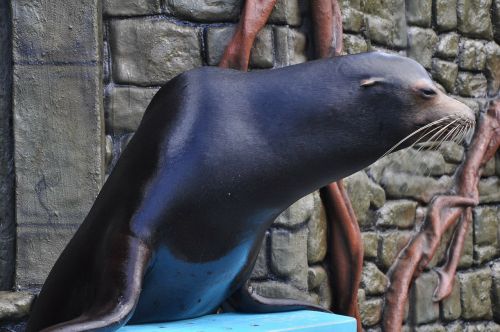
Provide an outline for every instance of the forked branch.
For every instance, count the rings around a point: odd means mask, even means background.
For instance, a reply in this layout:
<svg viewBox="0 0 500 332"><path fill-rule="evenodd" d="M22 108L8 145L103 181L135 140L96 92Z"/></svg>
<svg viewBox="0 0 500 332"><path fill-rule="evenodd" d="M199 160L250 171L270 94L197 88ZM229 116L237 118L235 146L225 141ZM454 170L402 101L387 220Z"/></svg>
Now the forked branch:
<svg viewBox="0 0 500 332"><path fill-rule="evenodd" d="M438 269L439 283L434 293L433 300L440 301L451 293L453 280L469 226L472 221L471 207L479 204L478 183L484 166L494 155L500 145L500 99L492 103L487 113L481 115L473 140L468 149L465 160L454 175L454 185L447 194L435 196L428 208L428 213L421 229L410 241L406 247L401 251L389 272L391 284L386 295L386 303L384 312L383 327L385 331L401 331L406 303L411 282L426 268L433 257L444 233L449 229L455 226L454 234L447 252L447 258L444 266ZM461 218L460 222L456 222Z"/></svg>

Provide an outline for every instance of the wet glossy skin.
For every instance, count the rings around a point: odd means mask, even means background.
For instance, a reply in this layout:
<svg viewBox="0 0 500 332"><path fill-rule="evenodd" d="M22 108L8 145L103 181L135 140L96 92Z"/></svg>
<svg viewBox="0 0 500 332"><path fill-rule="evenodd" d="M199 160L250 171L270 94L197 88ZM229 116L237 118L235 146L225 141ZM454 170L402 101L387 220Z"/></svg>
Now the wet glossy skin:
<svg viewBox="0 0 500 332"><path fill-rule="evenodd" d="M28 331L75 319L54 332L90 329L113 330L127 321L136 322L166 321L194 317L213 312L236 290L243 286L252 269L265 232L277 215L297 199L316 189L368 166L398 141L423 124L437 119L452 110L433 105L454 105L448 97L438 93L439 103L421 99L412 88L416 83L433 86L424 69L410 59L371 53L311 62L278 70L250 73L213 68L201 68L178 76L161 89L152 101L137 132L115 167L85 221L54 267L35 306ZM362 85L362 81L372 77L383 78L383 83ZM452 111L469 116L467 107L461 106ZM97 317L108 325L96 323Z"/></svg>

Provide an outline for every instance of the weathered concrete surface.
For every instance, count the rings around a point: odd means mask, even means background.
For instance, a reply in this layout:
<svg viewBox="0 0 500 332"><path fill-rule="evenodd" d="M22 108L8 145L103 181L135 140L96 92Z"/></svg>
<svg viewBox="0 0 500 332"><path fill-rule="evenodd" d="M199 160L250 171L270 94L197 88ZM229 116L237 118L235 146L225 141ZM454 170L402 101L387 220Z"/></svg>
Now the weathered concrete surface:
<svg viewBox="0 0 500 332"><path fill-rule="evenodd" d="M427 28L431 26L432 14L432 0L422 0L418 1L410 0L406 0L405 5L406 3L406 19L408 24L413 25L421 26Z"/></svg>
<svg viewBox="0 0 500 332"><path fill-rule="evenodd" d="M113 65L113 77L116 82L133 84L146 86L161 85L178 74L188 70L202 65L201 52L201 28L179 25L163 19L153 18L145 19L130 19L113 21L111 25L111 46Z"/></svg>
<svg viewBox="0 0 500 332"><path fill-rule="evenodd" d="M137 128L147 107L154 95L158 90L158 88L142 88L131 86L122 87L118 86L112 89L109 96L108 104L109 115L107 120L107 124L114 134L118 134L126 132L134 132Z"/></svg>
<svg viewBox="0 0 500 332"><path fill-rule="evenodd" d="M447 31L452 30L456 28L457 24L456 0L435 0L435 11L436 15L435 19L438 30L443 31Z"/></svg>
<svg viewBox="0 0 500 332"><path fill-rule="evenodd" d="M95 19L101 15L101 5L96 5L97 0L66 1L44 0L17 0L12 2L13 23L13 47L14 59L15 63L64 62L72 63L85 62L94 62L98 60L101 45L100 20Z"/></svg>
<svg viewBox="0 0 500 332"><path fill-rule="evenodd" d="M271 268L273 272L280 276L287 278L292 285L299 289L307 290L307 233L307 229L302 229L296 232L289 232L280 229L272 230L271 237Z"/></svg>
<svg viewBox="0 0 500 332"><path fill-rule="evenodd" d="M458 75L458 65L452 62L445 61L438 59L432 59L432 74L433 78L441 84L448 92L452 92Z"/></svg>
<svg viewBox="0 0 500 332"><path fill-rule="evenodd" d="M101 42L100 21L100 0L88 0L71 3L63 1L16 1L13 5L14 24L13 29L14 66L13 97L16 185L16 217L18 228L16 274L16 286L21 289L42 284L53 263L77 226L82 222L95 198L102 183L103 163L103 140L102 91L100 53Z"/></svg>
<svg viewBox="0 0 500 332"><path fill-rule="evenodd" d="M26 226L18 228L17 243L18 250L17 252L16 283L18 287L23 288L39 287L44 281L61 252L65 247L71 238L75 230L73 227L66 227L49 225L41 226Z"/></svg>
<svg viewBox="0 0 500 332"><path fill-rule="evenodd" d="M17 221L20 226L27 224L71 224L78 225L83 220L101 185L101 159L99 148L101 144L100 125L100 102L97 95L99 84L99 69L94 66L19 66L14 68L16 85L14 96L17 190ZM22 86L16 86L22 81ZM38 108L36 113L31 111Z"/></svg>
<svg viewBox="0 0 500 332"><path fill-rule="evenodd" d="M167 11L177 17L197 21L236 21L241 10L243 0L230 0L224 1L204 0L200 1L186 0L165 0Z"/></svg>
<svg viewBox="0 0 500 332"><path fill-rule="evenodd" d="M307 258L309 264L321 263L324 259L326 255L328 239L327 240L328 233L326 212L323 206L318 192L315 192L311 195L314 199L314 209L308 222L307 226L308 230L307 245Z"/></svg>
<svg viewBox="0 0 500 332"><path fill-rule="evenodd" d="M278 67L296 64L304 62L308 59L305 54L306 48L306 36L302 33L294 29L287 27L276 27L274 28L275 56L276 67Z"/></svg>
<svg viewBox="0 0 500 332"><path fill-rule="evenodd" d="M161 12L160 1L162 0L103 0L103 7L104 15L117 16L125 16L144 15L157 14Z"/></svg>
<svg viewBox="0 0 500 332"><path fill-rule="evenodd" d="M252 48L250 58L250 66L260 68L269 68L273 66L273 44L272 29L268 27L260 31L257 36L253 47ZM235 26L227 26L225 27L217 27L209 28L207 32L207 45L208 65L218 65L223 54L226 46L229 42L234 34Z"/></svg>
<svg viewBox="0 0 500 332"><path fill-rule="evenodd" d="M486 70L486 74L488 81L488 95L492 97L499 95L500 89L500 46L493 42L488 42L484 48L486 56L486 62L485 66Z"/></svg>
<svg viewBox="0 0 500 332"><path fill-rule="evenodd" d="M12 292L0 291L0 321L14 320L28 316L31 306L35 297L33 294L26 292Z"/></svg>
<svg viewBox="0 0 500 332"><path fill-rule="evenodd" d="M434 50L438 41L438 37L434 31L430 29L425 29L414 27L408 28L408 56L419 62L423 66L430 70L432 61L431 61Z"/></svg>
<svg viewBox="0 0 500 332"><path fill-rule="evenodd" d="M243 6L244 0L229 0L225 1L209 0L196 1L190 0L165 0L166 8L168 13L180 18L197 22L210 22L233 21L237 21ZM301 24L301 17L300 13L299 0L278 0L269 18L269 23L276 24L286 24L292 26L297 26Z"/></svg>
<svg viewBox="0 0 500 332"><path fill-rule="evenodd" d="M0 60L0 102L0 208L0 290L10 289L12 285L13 280L15 249L15 235L14 202L13 196L14 184L13 145L11 121L12 116L11 107L12 77L12 61L11 28L10 1L2 1L0 4Z"/></svg>
<svg viewBox="0 0 500 332"><path fill-rule="evenodd" d="M457 274L460 284L462 303L462 318L473 320L484 319L491 319L492 317L491 292L492 280L490 267L472 272L465 272Z"/></svg>
<svg viewBox="0 0 500 332"><path fill-rule="evenodd" d="M435 287L437 286L438 278L436 273L431 272L429 273L424 273L416 279L411 290L410 309L410 317L413 322L419 325L436 321L439 317L439 304L432 301L432 297Z"/></svg>
<svg viewBox="0 0 500 332"><path fill-rule="evenodd" d="M458 30L468 37L491 39L493 35L493 30L490 11L492 3L492 0L457 0Z"/></svg>
<svg viewBox="0 0 500 332"><path fill-rule="evenodd" d="M453 288L451 294L446 298L442 301L441 310L441 315L444 320L449 321L459 319L462 311L461 306L460 292L460 288L458 283L456 277L455 278Z"/></svg>
<svg viewBox="0 0 500 332"><path fill-rule="evenodd" d="M459 48L459 40L460 38L458 34L451 32L452 33L443 34L439 36L439 40L435 50L436 55L440 57L445 59L449 58L453 59L457 56Z"/></svg>

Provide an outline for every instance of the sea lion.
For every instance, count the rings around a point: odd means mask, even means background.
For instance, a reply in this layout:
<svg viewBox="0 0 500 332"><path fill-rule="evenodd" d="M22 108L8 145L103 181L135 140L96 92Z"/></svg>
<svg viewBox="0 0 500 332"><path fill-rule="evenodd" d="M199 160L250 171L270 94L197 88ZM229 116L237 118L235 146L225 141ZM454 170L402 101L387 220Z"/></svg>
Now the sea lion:
<svg viewBox="0 0 500 332"><path fill-rule="evenodd" d="M315 305L292 300L268 299L256 294L246 283L255 261L266 230L282 211L299 198L324 185L347 176L370 165L403 138L410 137L400 148L439 130L441 134L455 139L474 123L474 115L467 106L448 97L438 90L423 67L411 59L377 52L314 61L281 69L244 73L234 70L206 67L186 72L169 81L153 98L138 129L104 185L87 217L52 269L34 306L28 325L27 331L112 331L127 323L142 323L185 319L212 313L225 301L238 310L253 312L272 312L297 309L325 310Z"/></svg>

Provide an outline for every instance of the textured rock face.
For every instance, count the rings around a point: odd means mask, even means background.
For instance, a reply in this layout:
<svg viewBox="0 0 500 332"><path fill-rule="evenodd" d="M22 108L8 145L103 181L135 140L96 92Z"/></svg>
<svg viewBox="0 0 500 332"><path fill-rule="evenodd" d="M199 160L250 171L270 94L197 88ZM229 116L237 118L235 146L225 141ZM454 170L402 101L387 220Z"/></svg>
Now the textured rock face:
<svg viewBox="0 0 500 332"><path fill-rule="evenodd" d="M28 316L30 309L34 299L34 295L29 293L23 292L10 292L0 291L0 321L5 321L18 319L23 317Z"/></svg>
<svg viewBox="0 0 500 332"><path fill-rule="evenodd" d="M13 11L13 54L14 58L13 75L13 122L15 146L15 169L17 181L15 195L17 228L16 287L22 289L41 285L57 257L87 213L102 184L104 163L102 146L103 132L101 65L100 51L102 40L100 33L100 3L92 0L73 2L36 0L38 1L16 1Z"/></svg>
<svg viewBox="0 0 500 332"><path fill-rule="evenodd" d="M157 14L161 13L160 0L138 0L140 1L132 0L103 0L103 9L104 15L115 16L133 16L146 15Z"/></svg>
<svg viewBox="0 0 500 332"><path fill-rule="evenodd" d="M490 13L492 2L492 0L457 0L458 30L467 36L488 39L492 38L492 24Z"/></svg>
<svg viewBox="0 0 500 332"><path fill-rule="evenodd" d="M445 61L437 59L432 59L432 77L444 87L448 91L453 91L454 86L458 75L458 65L452 62Z"/></svg>
<svg viewBox="0 0 500 332"><path fill-rule="evenodd" d="M0 239L0 290L8 289L12 288L15 262L15 236L14 199L13 195L14 189L14 177L13 152L14 148L11 123L12 95L12 47L10 38L12 31L10 9L9 2L4 1L0 3L0 60L0 101L0 198Z"/></svg>
<svg viewBox="0 0 500 332"><path fill-rule="evenodd" d="M272 28L266 28L261 30L257 36L254 46L251 53L250 64L252 67L261 68L269 68L273 66L274 60L273 50L272 47L273 43ZM218 65L223 54L224 48L229 42L234 33L235 26L230 27L210 28L207 33L208 57L208 65Z"/></svg>
<svg viewBox="0 0 500 332"><path fill-rule="evenodd" d="M435 0L435 10L436 14L435 18L437 27L439 31L447 31L455 29L457 26L457 13L456 8L457 4L457 0Z"/></svg>
<svg viewBox="0 0 500 332"><path fill-rule="evenodd" d="M486 56L486 61L485 65L486 69L486 75L488 79L488 95L492 97L497 96L500 92L500 46L493 42L488 42L484 48Z"/></svg>
<svg viewBox="0 0 500 332"><path fill-rule="evenodd" d="M408 24L413 25L421 26L427 28L431 26L432 12L432 0L426 0L418 1L406 0L405 5L406 3L406 19Z"/></svg>
<svg viewBox="0 0 500 332"><path fill-rule="evenodd" d="M492 319L492 310L490 292L492 283L491 280L491 272L489 268L485 268L474 272L465 272L458 275L460 283L462 302L462 316L466 319Z"/></svg>
<svg viewBox="0 0 500 332"><path fill-rule="evenodd" d="M430 29L423 29L415 27L408 30L408 56L414 59L420 63L426 68L431 68L433 51L438 41L438 37L434 31Z"/></svg>
<svg viewBox="0 0 500 332"><path fill-rule="evenodd" d="M167 11L177 17L189 20L200 21L236 21L244 0L215 1L211 0L196 1L190 0L166 0Z"/></svg>
<svg viewBox="0 0 500 332"><path fill-rule="evenodd" d="M202 65L201 50L200 29L187 26L181 26L170 22L153 19L142 20L130 19L114 21L111 25L111 48L113 59L113 65L114 79L120 83L130 83L138 85L160 85L182 72Z"/></svg>
<svg viewBox="0 0 500 332"><path fill-rule="evenodd" d="M127 87L114 87L111 91L108 100L109 106L108 126L115 134L133 132L137 129L142 118L143 114L155 93L158 91L158 88L142 88L129 86Z"/></svg>
<svg viewBox="0 0 500 332"><path fill-rule="evenodd" d="M436 47L436 55L442 58L447 59L451 59L455 58L458 54L459 44L459 35L455 33L446 33L448 34L443 34L439 36L439 41Z"/></svg>
<svg viewBox="0 0 500 332"><path fill-rule="evenodd" d="M459 94L468 97L485 97L487 93L487 81L486 77L482 74L475 74L468 72L462 72L458 74L457 83L457 90Z"/></svg>
<svg viewBox="0 0 500 332"><path fill-rule="evenodd" d="M439 317L439 304L431 300L433 293L438 281L436 273L424 273L414 283L413 288L411 293L412 311L410 315L412 320L419 325L436 321Z"/></svg>

